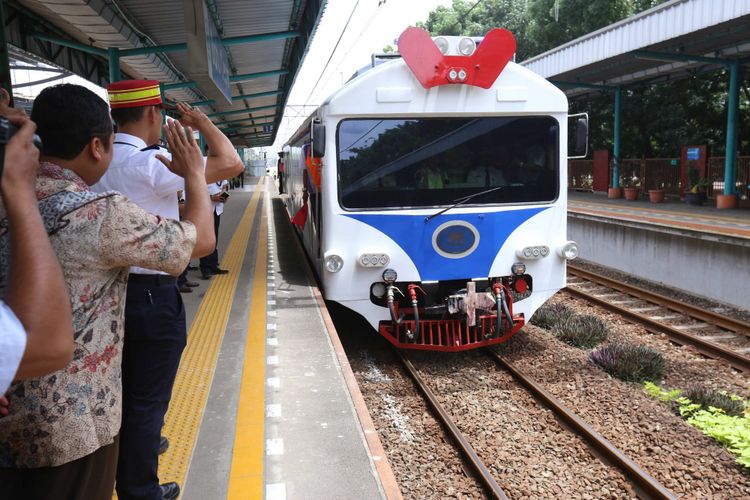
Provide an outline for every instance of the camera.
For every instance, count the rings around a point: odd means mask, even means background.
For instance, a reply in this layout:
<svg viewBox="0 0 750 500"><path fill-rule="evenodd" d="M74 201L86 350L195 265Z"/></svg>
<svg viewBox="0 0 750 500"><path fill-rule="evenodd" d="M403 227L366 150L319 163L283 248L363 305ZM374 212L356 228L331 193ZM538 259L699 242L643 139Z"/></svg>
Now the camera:
<svg viewBox="0 0 750 500"><path fill-rule="evenodd" d="M4 167L4 149L6 145L17 131L17 127L11 123L6 117L0 117L0 177L1 179ZM32 140L33 143L41 152L42 144L41 138L36 134L34 134Z"/></svg>

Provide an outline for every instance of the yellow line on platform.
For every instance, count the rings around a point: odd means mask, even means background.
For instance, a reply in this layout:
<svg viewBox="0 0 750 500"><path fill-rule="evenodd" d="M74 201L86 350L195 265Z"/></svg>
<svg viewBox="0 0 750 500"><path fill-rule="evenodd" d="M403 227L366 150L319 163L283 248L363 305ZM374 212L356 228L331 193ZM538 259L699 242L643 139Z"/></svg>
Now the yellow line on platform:
<svg viewBox="0 0 750 500"><path fill-rule="evenodd" d="M242 377L231 468L228 489L228 499L263 499L264 425L264 407L266 315L267 246L264 242L268 224L267 216L262 213L259 236L252 287L251 306L249 315Z"/></svg>
<svg viewBox="0 0 750 500"><path fill-rule="evenodd" d="M163 432L169 438L170 447L159 459L159 475L161 483L175 481L183 487L192 456L207 400L235 293L259 201L264 191L265 178L261 177L221 262L222 267L230 271L227 275L214 277L202 300L188 334L188 342L181 359ZM265 245L259 245L259 251L265 251ZM262 229L258 238L264 238L265 234ZM264 275L265 268L261 267L260 272Z"/></svg>

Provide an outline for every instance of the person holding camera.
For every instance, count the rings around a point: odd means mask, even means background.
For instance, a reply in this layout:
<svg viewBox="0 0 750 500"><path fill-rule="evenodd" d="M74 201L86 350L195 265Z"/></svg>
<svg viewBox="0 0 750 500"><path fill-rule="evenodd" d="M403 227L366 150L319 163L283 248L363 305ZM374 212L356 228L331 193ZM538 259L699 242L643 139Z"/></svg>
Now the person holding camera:
<svg viewBox="0 0 750 500"><path fill-rule="evenodd" d="M0 294L7 302L0 300L0 416L6 415L8 402L4 395L12 381L38 377L64 368L73 356L73 333L70 301L60 265L48 238L39 210L35 189L39 152L33 141L36 125L21 112L8 108L10 97L5 89L0 89L0 179L0 219L6 229L0 229L0 260L11 263L7 275L0 276ZM38 314L41 306L45 314Z"/></svg>
<svg viewBox="0 0 750 500"><path fill-rule="evenodd" d="M208 185L208 190L213 206L214 229L217 245L213 252L209 255L200 259L200 269L202 279L207 280L213 275L220 275L227 274L228 271L219 267L218 248L218 235L221 216L224 210L224 204L229 197L228 188L228 183L227 180L216 182Z"/></svg>
<svg viewBox="0 0 750 500"><path fill-rule="evenodd" d="M123 419L117 476L117 493L120 500L173 498L179 495L179 485L173 482L162 485L158 482L158 456L161 439L160 432L169 403L181 356L187 341L185 311L176 280L148 266L131 267L125 306L125 348L122 368L123 394ZM108 91L112 118L117 126L110 168L92 189L101 192L112 190L122 193L146 211L165 218L179 219L178 201L174 193L186 187L183 179L169 170L158 157L170 158L171 152L159 145L163 121L162 111L166 105L162 98L158 80L125 80L109 84ZM242 163L233 144L203 112L185 103L176 105L182 124L198 131L210 147L207 157L203 157L205 181L211 183L234 176L242 169ZM186 193L186 204L199 197L209 205L205 187L200 193ZM215 248L214 230L211 234L211 250Z"/></svg>

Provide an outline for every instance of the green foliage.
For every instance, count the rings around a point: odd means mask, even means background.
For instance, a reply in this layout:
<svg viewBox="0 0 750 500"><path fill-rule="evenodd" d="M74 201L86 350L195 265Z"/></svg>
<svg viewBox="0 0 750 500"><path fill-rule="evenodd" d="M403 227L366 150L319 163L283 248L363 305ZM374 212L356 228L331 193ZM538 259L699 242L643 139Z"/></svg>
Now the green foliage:
<svg viewBox="0 0 750 500"><path fill-rule="evenodd" d="M594 347L606 339L609 332L608 328L604 322L596 316L586 315L572 315L566 320L557 324L553 327L553 331L557 338L566 343L575 347L585 349L589 349Z"/></svg>
<svg viewBox="0 0 750 500"><path fill-rule="evenodd" d="M589 359L594 365L598 366L611 375L627 382L642 382L646 380L660 380L666 367L666 363L662 355L649 347L631 344L623 342L618 342L607 345L594 351L589 355Z"/></svg>
<svg viewBox="0 0 750 500"><path fill-rule="evenodd" d="M557 303L546 303L537 310L531 318L530 321L533 325L547 329L551 329L555 326L566 321L568 319L573 315L573 311L565 305L559 302Z"/></svg>
<svg viewBox="0 0 750 500"><path fill-rule="evenodd" d="M750 414L747 409L748 403L736 395L728 395L724 392L708 391L701 389L687 391L693 396L705 399L701 402L695 402L688 397L679 396L683 391L675 390L668 391L650 382L644 382L644 388L647 393L665 403L672 403L677 405L679 414L691 425L724 445L730 453L734 454L738 463L744 467L750 469ZM730 414L722 408L712 405L711 401L723 404L727 400L731 401L733 405L742 407L743 411L737 414Z"/></svg>
<svg viewBox="0 0 750 500"><path fill-rule="evenodd" d="M708 144L714 155L723 155L725 146L727 69L719 69L685 78L629 88L623 91L622 103L620 155L624 158L655 157L677 157L684 144ZM558 0L557 16L554 0L454 0L451 8L438 7L421 26L432 34L481 36L493 27L504 27L515 35L517 42L517 60L522 61L605 26L658 5L667 0ZM613 148L613 99L611 93L587 95L571 101L571 112L588 112L590 117L590 150ZM740 85L741 91L739 121L739 131L750 129L750 71L744 71ZM750 154L750 134L740 133L738 137L740 154Z"/></svg>
<svg viewBox="0 0 750 500"><path fill-rule="evenodd" d="M527 34L529 19L526 13L526 2L522 0L484 0L480 2L473 0L454 0L450 9L442 6L431 12L425 23L418 23L418 26L424 28L433 35L448 35L483 36L492 28L505 28L514 34L517 44L517 60L527 59L537 52L534 39Z"/></svg>
<svg viewBox="0 0 750 500"><path fill-rule="evenodd" d="M529 29L525 35L533 39L540 52L546 51L579 37L625 18L633 13L632 2L628 0L566 0L558 2L554 0L528 0ZM554 8L557 2L558 9Z"/></svg>

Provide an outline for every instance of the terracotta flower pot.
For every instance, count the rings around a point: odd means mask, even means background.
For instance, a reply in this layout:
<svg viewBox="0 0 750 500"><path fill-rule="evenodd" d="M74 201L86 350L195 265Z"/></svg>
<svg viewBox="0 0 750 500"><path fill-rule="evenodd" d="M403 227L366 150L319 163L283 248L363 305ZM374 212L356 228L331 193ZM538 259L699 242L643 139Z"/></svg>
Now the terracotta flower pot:
<svg viewBox="0 0 750 500"><path fill-rule="evenodd" d="M623 189L622 187L613 188L609 187L611 188L608 188L608 198L613 199L621 198Z"/></svg>
<svg viewBox="0 0 750 500"><path fill-rule="evenodd" d="M649 198L650 202L655 203L662 203L664 200L665 195L665 191L662 189L658 189L654 190L649 190Z"/></svg>
<svg viewBox="0 0 750 500"><path fill-rule="evenodd" d="M625 187L624 190L624 195L625 199L630 201L634 201L638 199L639 189L635 187Z"/></svg>
<svg viewBox="0 0 750 500"><path fill-rule="evenodd" d="M718 209L729 209L736 208L737 204L737 196L734 194L729 195L717 194L716 199L716 205Z"/></svg>

